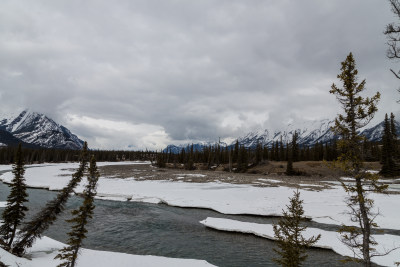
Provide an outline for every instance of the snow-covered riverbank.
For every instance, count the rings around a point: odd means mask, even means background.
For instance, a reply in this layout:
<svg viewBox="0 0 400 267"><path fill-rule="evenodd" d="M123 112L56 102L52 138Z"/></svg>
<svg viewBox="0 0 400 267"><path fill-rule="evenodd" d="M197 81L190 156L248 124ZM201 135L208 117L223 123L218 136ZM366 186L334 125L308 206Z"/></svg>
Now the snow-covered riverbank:
<svg viewBox="0 0 400 267"><path fill-rule="evenodd" d="M263 224L244 222L234 220L218 218L208 218L199 222L208 227L216 230L241 233L253 234L257 236L269 239L274 240L273 226L270 224ZM341 255L353 257L354 256L351 252L340 240L339 232L327 231L316 228L307 228L303 235L305 238L309 238L321 234L321 239L313 246L316 247L330 249ZM385 235L375 235L373 236L378 243L379 244L377 248L378 252L383 253L392 248L400 246L400 236L384 234ZM389 254L381 257L373 257L372 261L380 265L387 266L393 266L395 262L400 260L400 250L395 250Z"/></svg>
<svg viewBox="0 0 400 267"><path fill-rule="evenodd" d="M286 186L272 187L261 187L245 184L232 184L219 182L201 183L163 180L149 181L138 180L133 173L132 177L123 179L110 177L100 177L98 191L98 198L103 199L122 201L133 201L153 203L165 203L172 206L183 207L206 208L226 214L249 214L271 216L280 216L288 203L289 199L293 194L294 189ZM317 222L339 225L343 223L350 224L349 217L345 213L347 208L345 202L346 194L340 185L332 185L331 189L312 190L300 189L301 197L304 201L305 215ZM45 188L52 190L60 190L67 184L74 170L79 165L72 163L63 164L48 164L33 168L27 168L25 176L27 184L32 187ZM397 210L397 203L400 203L400 195L393 194L389 195L375 194L370 196L375 200L375 206L379 209L381 216L377 217L377 222L381 228L400 230L400 214ZM273 236L272 225L267 225L243 224L239 227L230 228L232 224L221 220L217 225L222 230L245 232L250 232L257 235ZM316 229L324 236L321 240L319 245L331 248L341 255L348 255L349 251L339 241L337 233ZM377 241L388 249L400 244L399 236L393 235L377 235ZM395 258L399 258L398 251L392 256L377 258L377 263L390 266ZM11 172L7 172L0 177L3 182L10 182L13 177ZM115 163L108 163L100 162L99 166L122 164L150 164L129 162ZM84 180L75 190L78 194L84 190ZM0 170L10 170L12 166L1 166ZM208 220L208 227L218 228ZM265 176L259 179L268 180ZM202 179L202 176L195 179Z"/></svg>
<svg viewBox="0 0 400 267"><path fill-rule="evenodd" d="M98 198L103 199L126 201L127 200L154 203L165 203L172 206L206 208L225 214L249 214L269 216L279 216L293 193L293 188L283 186L277 187L258 187L246 184L212 183L191 183L164 181L136 181L134 175L130 178L124 179L101 177L99 181L98 192ZM301 197L304 201L305 214L317 222L339 225L343 223L350 224L349 217L345 213L347 208L344 201L346 194L339 184L329 189L315 191L300 189ZM74 163L64 163L62 164L50 164L35 168L28 168L25 175L27 184L32 187L41 188L46 188L50 190L60 190L67 184L74 170L78 165ZM383 228L400 230L400 214L397 210L397 203L400 203L400 195L393 195L375 194L371 196L375 201L375 206L379 207L380 215L377 219L377 223ZM10 182L13 176L11 172L7 172L0 177L3 182ZM99 166L118 164L132 164L132 162L112 163L99 162ZM75 191L80 194L84 188L84 180Z"/></svg>
<svg viewBox="0 0 400 267"><path fill-rule="evenodd" d="M89 266L104 267L116 266L121 267L141 266L142 267L156 267L163 266L172 267L181 266L204 267L210 267L215 266L201 260L181 259L144 255L133 255L129 254L85 249L81 249L78 259L77 266L85 267ZM0 248L0 261L11 267L54 267L61 263L60 259L55 260L54 257L58 254L58 250L66 245L47 237L43 237L35 243L33 247L27 252L26 257L28 258L19 258L7 252Z"/></svg>

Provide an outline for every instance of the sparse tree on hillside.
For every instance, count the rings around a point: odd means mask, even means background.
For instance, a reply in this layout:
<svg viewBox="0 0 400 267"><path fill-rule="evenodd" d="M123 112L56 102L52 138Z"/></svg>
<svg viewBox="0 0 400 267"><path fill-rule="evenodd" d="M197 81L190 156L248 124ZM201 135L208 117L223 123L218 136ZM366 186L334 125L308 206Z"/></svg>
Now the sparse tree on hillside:
<svg viewBox="0 0 400 267"><path fill-rule="evenodd" d="M347 56L345 61L341 63L341 73L337 76L343 84L343 88L339 88L334 83L331 88L330 93L334 94L341 105L343 109L344 113L339 115L335 120L334 132L340 136L338 143L338 148L341 153L336 162L347 175L355 178L355 183L348 184L342 183L343 188L348 194L347 202L349 209L349 214L352 221L357 223L358 227L343 225L340 230L342 237L342 242L350 248L354 254L354 258L349 258L348 260L362 261L365 266L371 266L371 257L380 255L374 247L377 243L371 235L372 229L378 227L374 220L377 214L373 212L373 199L368 198L368 192L384 192L387 187L378 183L378 176L367 172L363 165L362 156L362 146L363 138L359 133L359 129L367 125L373 117L377 109L377 103L381 97L378 91L373 97L362 97L361 94L365 88L366 81L357 82L357 77L358 73L352 53Z"/></svg>
<svg viewBox="0 0 400 267"><path fill-rule="evenodd" d="M61 252L54 258L62 260L64 261L57 267L74 267L78 256L79 249L82 247L83 241L86 237L87 230L86 227L88 220L92 218L95 207L94 202L94 198L96 194L96 190L97 182L99 178L99 173L97 169L96 161L93 155L90 162L88 178L88 183L83 194L84 200L81 206L77 209L72 211L73 218L66 221L73 224L71 232L68 233L69 237L68 242L69 247L65 247L59 251Z"/></svg>
<svg viewBox="0 0 400 267"><path fill-rule="evenodd" d="M301 266L306 259L307 258L306 249L316 243L320 239L321 235L307 239L302 236L302 232L306 230L307 226L301 224L305 221L304 215L303 200L300 200L300 192L296 191L290 201L290 205L287 205L287 211L283 210L283 216L278 223L273 225L274 235L277 241L278 247L280 249L273 249L280 257L272 259L278 264L285 267L296 267Z"/></svg>
<svg viewBox="0 0 400 267"><path fill-rule="evenodd" d="M0 228L0 234L4 244L6 245L3 249L9 250L11 249L16 233L17 228L21 223L25 216L25 214L28 209L24 203L28 201L28 195L26 191L26 186L24 176L25 171L22 151L21 144L19 144L18 149L15 156L15 162L13 168L14 179L11 182L10 190L11 189L7 199L7 205L2 215L3 223Z"/></svg>

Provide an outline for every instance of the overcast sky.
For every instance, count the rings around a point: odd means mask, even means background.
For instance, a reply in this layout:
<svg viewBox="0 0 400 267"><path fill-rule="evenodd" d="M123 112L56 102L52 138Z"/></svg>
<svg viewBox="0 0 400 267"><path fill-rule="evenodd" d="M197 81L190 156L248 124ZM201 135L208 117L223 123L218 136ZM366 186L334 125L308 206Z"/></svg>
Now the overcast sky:
<svg viewBox="0 0 400 267"><path fill-rule="evenodd" d="M400 97L396 90L400 85L388 68L400 69L400 62L391 62L386 57L386 39L383 33L385 25L396 20L390 9L388 0L337 0L333 1L309 0L191 0L107 0L29 1L1 0L0 8L0 109L5 112L27 107L46 114L65 126L82 139L87 140L91 148L122 149L160 149L171 143L182 143L200 140L213 140L235 138L254 129L278 128L292 121L332 118L340 111L338 102L329 92L332 83L340 84L336 77L340 70L340 64L350 52L354 54L359 71L359 78L367 80L367 96L379 91L382 95L376 119L382 120L385 112L394 112L400 116L397 101Z"/></svg>

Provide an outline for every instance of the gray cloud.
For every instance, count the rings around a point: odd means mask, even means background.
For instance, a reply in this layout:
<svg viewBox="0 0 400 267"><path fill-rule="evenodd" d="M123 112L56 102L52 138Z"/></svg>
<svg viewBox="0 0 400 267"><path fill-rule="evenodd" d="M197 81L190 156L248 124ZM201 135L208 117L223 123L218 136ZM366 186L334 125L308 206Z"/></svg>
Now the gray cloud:
<svg viewBox="0 0 400 267"><path fill-rule="evenodd" d="M1 2L0 17L0 97L3 111L26 107L48 114L96 147L107 148L126 148L129 144L136 148L160 148L170 142L184 142L190 140L215 140L219 137L236 137L252 129L270 127L276 128L290 120L333 118L339 110L339 105L328 92L339 71L340 63L351 50L354 54L358 65L360 78L367 78L368 95L378 90L383 94L377 119L383 118L383 113L398 110L396 89L399 83L387 70L399 64L385 59L386 39L382 33L385 25L393 20L388 3L374 0L300 1L218 1L214 0L194 1L104 1L9 1Z"/></svg>

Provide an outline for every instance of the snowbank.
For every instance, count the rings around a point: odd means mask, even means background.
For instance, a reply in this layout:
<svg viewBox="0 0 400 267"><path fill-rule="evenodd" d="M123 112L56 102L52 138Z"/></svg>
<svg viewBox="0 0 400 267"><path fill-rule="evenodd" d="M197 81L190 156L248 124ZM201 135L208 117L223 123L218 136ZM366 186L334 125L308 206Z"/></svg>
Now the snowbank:
<svg viewBox="0 0 400 267"><path fill-rule="evenodd" d="M78 267L89 267L93 266L100 267L108 267L112 266L125 267L137 266L146 267L168 266L166 267L184 266L199 267L214 266L202 260L182 259L145 255L133 255L129 254L85 249L81 249L77 264ZM54 258L58 253L59 249L65 246L65 244L46 237L37 240L31 249L27 253L27 258L20 258L9 253L0 248L0 260L7 265L14 267L54 267L61 263L59 260L54 260Z"/></svg>
<svg viewBox="0 0 400 267"><path fill-rule="evenodd" d="M210 228L223 231L235 232L252 234L269 239L274 240L273 226L270 224L261 224L237 221L236 220L217 218L209 218L199 222ZM314 247L330 249L343 256L353 256L351 252L340 240L340 236L337 232L327 231L316 228L307 228L302 235L307 238L321 234L320 240L316 243ZM381 252L400 245L400 236L388 235L373 235L379 245L377 249ZM395 262L400 260L400 250L395 250L388 255L381 257L376 257L372 258L372 261L378 264L386 266L393 266Z"/></svg>
<svg viewBox="0 0 400 267"><path fill-rule="evenodd" d="M172 206L202 208L208 208L224 214L249 214L269 216L280 216L287 203L289 197L292 197L294 189L282 186L278 187L259 187L243 184L231 184L218 182L210 183L192 183L165 181L136 181L133 174L131 179L124 179L101 177L98 186L98 198L104 199L158 203L165 203ZM347 208L344 200L347 196L342 187L338 185L321 191L299 190L304 201L305 215L312 218L315 222L334 224L351 224L349 217L345 212ZM25 175L27 184L32 187L47 188L51 190L60 190L67 184L77 164L64 163L62 164L50 164L46 166L37 168L28 168ZM400 195L392 195L374 194L372 197L381 214L377 219L378 226L384 228L400 230L400 214L397 209L397 203L400 203ZM13 177L11 172L7 172L0 177L4 182L10 182ZM118 164L133 164L133 162L107 163L100 162L99 166ZM84 189L84 181L74 190L80 194Z"/></svg>

